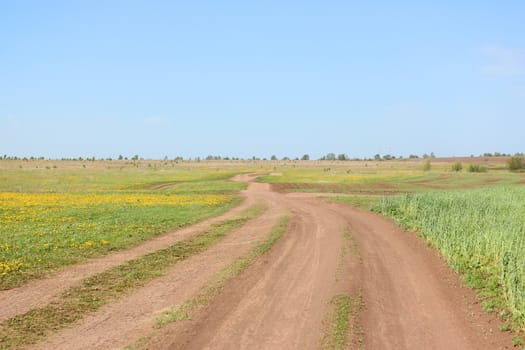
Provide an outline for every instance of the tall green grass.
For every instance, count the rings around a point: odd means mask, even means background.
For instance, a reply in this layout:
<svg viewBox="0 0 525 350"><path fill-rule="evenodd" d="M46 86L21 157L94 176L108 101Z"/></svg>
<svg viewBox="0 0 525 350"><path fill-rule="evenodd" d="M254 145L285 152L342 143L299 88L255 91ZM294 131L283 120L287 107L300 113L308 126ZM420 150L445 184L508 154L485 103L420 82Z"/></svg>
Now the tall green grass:
<svg viewBox="0 0 525 350"><path fill-rule="evenodd" d="M489 188L470 190L433 192L406 195L382 199L373 209L394 218L406 228L417 230L428 242L442 253L452 267L464 275L468 284L476 288L487 309L498 309L502 316L512 321L514 329L524 331L525 327L525 186L502 186Z"/></svg>

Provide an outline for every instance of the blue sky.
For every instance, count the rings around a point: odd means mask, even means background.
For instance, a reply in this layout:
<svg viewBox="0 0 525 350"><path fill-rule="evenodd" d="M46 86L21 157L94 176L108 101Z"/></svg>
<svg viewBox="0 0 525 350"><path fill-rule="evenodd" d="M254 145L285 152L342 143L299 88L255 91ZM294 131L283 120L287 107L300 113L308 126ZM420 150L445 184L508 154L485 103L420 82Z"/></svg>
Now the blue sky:
<svg viewBox="0 0 525 350"><path fill-rule="evenodd" d="M315 158L330 152L359 157L381 154L408 155L434 152L438 156L466 155L497 151L506 153L525 152L525 1L263 1L0 1L0 153L20 156L71 157L86 156L107 157L140 155L149 158L216 155L241 157L300 156L306 152Z"/></svg>

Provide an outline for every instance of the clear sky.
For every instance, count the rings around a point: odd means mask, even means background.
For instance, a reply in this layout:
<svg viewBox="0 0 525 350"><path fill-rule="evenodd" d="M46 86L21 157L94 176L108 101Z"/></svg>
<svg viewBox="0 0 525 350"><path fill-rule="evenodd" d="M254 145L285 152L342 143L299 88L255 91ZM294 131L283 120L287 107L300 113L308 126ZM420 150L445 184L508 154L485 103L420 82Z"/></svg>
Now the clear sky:
<svg viewBox="0 0 525 350"><path fill-rule="evenodd" d="M215 155L243 157L298 156L307 153L316 158L331 151L357 157L379 154L405 155L435 152L437 156L467 155L498 151L506 153L525 152L525 1L278 1L34 1L1 0L0 5L0 153L19 156L72 157L109 157L138 155L148 158Z"/></svg>

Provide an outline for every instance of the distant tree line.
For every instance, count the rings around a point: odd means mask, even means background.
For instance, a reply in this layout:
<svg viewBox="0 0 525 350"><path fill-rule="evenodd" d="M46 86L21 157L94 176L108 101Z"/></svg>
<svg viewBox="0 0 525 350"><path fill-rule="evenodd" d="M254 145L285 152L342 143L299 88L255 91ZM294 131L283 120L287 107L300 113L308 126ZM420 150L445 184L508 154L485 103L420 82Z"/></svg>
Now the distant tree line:
<svg viewBox="0 0 525 350"><path fill-rule="evenodd" d="M262 160L283 161L308 161L312 159L309 154L303 154L302 156L293 158L286 156L279 158L275 155L272 155L268 158L261 158L254 155L250 158L222 156L218 155L209 155L202 159L199 157L193 157L184 158L181 156L170 158L166 156L162 159L156 160L173 161L177 162L186 160L191 161L196 161L200 162L201 160L210 161L258 161ZM429 159L437 157L432 151L430 154L425 153L421 155L411 154L405 157L403 155L397 156L389 154L376 154L372 157L366 158L350 157L345 153L328 153L317 160L334 161L380 161L397 160ZM120 155L114 159L111 157L103 158L89 157L65 158L55 159L35 156L27 157L9 156L5 154L0 156L0 160L21 160L25 161L42 160L56 160L79 161L114 161L134 161L153 160L155 159L141 157L137 154L129 157ZM486 153L480 154L480 157L523 157L525 154L521 152L515 153L514 155L497 152L492 153ZM475 157L473 154L469 157Z"/></svg>

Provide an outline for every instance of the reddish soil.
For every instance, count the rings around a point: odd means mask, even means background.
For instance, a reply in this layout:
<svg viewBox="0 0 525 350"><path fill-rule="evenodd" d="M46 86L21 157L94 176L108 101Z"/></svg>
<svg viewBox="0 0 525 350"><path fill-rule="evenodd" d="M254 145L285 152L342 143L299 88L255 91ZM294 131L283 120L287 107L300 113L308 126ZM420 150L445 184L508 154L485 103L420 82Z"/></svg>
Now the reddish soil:
<svg viewBox="0 0 525 350"><path fill-rule="evenodd" d="M273 191L283 193L292 192L298 190L323 193L358 193L392 194L396 192L396 186L384 183L360 184L350 184L328 183L276 183L271 185Z"/></svg>
<svg viewBox="0 0 525 350"><path fill-rule="evenodd" d="M502 181L502 179L496 178L487 178L485 179L484 179L483 183L488 184L492 184L497 183Z"/></svg>
<svg viewBox="0 0 525 350"><path fill-rule="evenodd" d="M35 347L41 349L109 349L126 346L145 336L151 336L148 349L320 349L330 300L337 294L348 293L356 299L361 293L364 307L353 316L356 323L349 333L352 348L362 339L366 349L512 349L511 334L498 331L500 322L492 316L485 314L476 300L474 292L465 287L458 276L449 270L439 255L414 234L403 231L394 223L376 214L355 209L345 204L322 201L314 196L295 196L272 192L269 185L252 182L245 194L248 202L264 201L270 209L262 216L230 234L212 248L173 266L166 275L153 281L129 296L101 309L70 328L56 334ZM186 302L211 283L215 274L238 257L244 255L269 233L279 217L287 212L291 217L289 229L270 252L256 260L245 272L227 283L222 292L188 321L177 322L159 330L154 329L153 318L169 306ZM346 239L343 234L346 227L350 229L353 239ZM237 180L252 181L254 177L240 176Z"/></svg>
<svg viewBox="0 0 525 350"><path fill-rule="evenodd" d="M487 165L500 164L504 164L510 157L506 156L490 157L478 156L476 157L447 157L433 158L430 160L434 163L449 163L451 164L456 162L460 162L468 164L472 163L475 164L483 164Z"/></svg>

